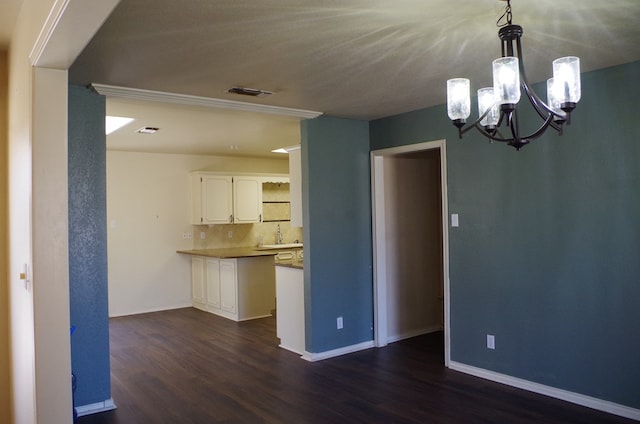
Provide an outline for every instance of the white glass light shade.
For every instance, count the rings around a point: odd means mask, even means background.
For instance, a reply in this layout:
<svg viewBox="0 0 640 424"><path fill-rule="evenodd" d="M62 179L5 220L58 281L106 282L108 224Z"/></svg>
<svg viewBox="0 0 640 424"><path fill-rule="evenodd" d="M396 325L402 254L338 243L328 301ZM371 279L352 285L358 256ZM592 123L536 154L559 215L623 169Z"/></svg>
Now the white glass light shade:
<svg viewBox="0 0 640 424"><path fill-rule="evenodd" d="M458 119L466 120L470 114L470 83L469 79L463 78L455 78L447 81L447 107L448 115L451 120L460 120Z"/></svg>
<svg viewBox="0 0 640 424"><path fill-rule="evenodd" d="M485 117L479 123L484 126L495 126L498 124L500 113L498 105L495 101L493 87L480 88L477 92L478 96L478 105L479 117L482 116L488 108L490 110Z"/></svg>
<svg viewBox="0 0 640 424"><path fill-rule="evenodd" d="M562 90L562 86L555 84L555 78L551 78L547 80L547 103L550 108L556 113L563 117L567 114L561 109L561 103L560 99Z"/></svg>
<svg viewBox="0 0 640 424"><path fill-rule="evenodd" d="M495 100L499 104L517 104L520 98L520 81L518 59L515 57L503 57L493 61L493 83Z"/></svg>
<svg viewBox="0 0 640 424"><path fill-rule="evenodd" d="M555 92L558 94L560 103L572 102L577 103L581 97L580 62L578 57L569 56L557 59L553 61L553 77L559 88Z"/></svg>

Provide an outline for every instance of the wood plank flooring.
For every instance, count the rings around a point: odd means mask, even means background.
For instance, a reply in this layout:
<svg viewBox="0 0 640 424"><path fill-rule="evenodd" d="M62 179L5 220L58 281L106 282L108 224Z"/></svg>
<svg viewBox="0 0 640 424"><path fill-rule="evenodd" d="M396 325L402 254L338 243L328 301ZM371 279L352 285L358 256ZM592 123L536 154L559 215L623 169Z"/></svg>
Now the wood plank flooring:
<svg viewBox="0 0 640 424"><path fill-rule="evenodd" d="M237 323L194 309L183 309L110 319L112 394L118 410L78 418L78 424L221 423L557 423L633 423L625 419L466 375L444 368L442 334L438 333L398 342L381 349L372 349L315 363L306 362L297 355L277 347L274 318L269 318Z"/></svg>

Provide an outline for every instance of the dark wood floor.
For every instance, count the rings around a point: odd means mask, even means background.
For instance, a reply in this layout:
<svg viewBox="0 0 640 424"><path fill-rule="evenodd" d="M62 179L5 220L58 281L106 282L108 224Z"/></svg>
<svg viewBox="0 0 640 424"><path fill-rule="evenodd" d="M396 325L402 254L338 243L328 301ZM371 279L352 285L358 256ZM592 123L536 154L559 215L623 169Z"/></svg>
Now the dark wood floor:
<svg viewBox="0 0 640 424"><path fill-rule="evenodd" d="M192 423L566 423L628 423L632 421L459 373L444 368L442 334L434 334L398 342L381 349L372 349L315 363L308 363L294 354L277 347L274 318L237 323L193 309L177 310L110 319L112 393L118 410L79 418L79 424Z"/></svg>

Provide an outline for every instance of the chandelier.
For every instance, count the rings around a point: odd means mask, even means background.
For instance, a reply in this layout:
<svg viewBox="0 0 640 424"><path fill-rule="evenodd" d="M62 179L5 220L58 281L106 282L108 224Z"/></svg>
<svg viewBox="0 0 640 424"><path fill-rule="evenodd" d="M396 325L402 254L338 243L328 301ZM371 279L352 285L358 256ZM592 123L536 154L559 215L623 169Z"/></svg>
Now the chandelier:
<svg viewBox="0 0 640 424"><path fill-rule="evenodd" d="M458 129L459 137L474 127L484 136L492 141L503 142L519 150L533 140L539 137L551 126L561 136L563 124L570 124L570 114L580 99L581 94L579 58L573 56L560 58L553 61L553 77L547 81L547 103L543 102L532 89L527 80L524 68L521 41L523 30L521 26L512 24L512 16L510 0L500 0L508 2L505 11L496 23L499 28L498 36L501 41L502 57L493 61L493 87L480 88L477 92L479 118L465 127L466 121L470 114L470 80L465 78L455 78L447 81L447 109L449 117ZM543 122L536 131L528 135L521 135L516 106L521 96L522 90Z"/></svg>

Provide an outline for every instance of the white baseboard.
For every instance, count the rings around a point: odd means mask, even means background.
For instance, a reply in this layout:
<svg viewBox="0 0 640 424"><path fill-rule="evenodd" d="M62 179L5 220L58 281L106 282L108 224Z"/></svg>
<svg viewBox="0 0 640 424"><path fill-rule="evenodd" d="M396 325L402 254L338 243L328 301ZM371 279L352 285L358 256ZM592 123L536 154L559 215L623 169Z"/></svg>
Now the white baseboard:
<svg viewBox="0 0 640 424"><path fill-rule="evenodd" d="M163 311L193 307L192 301L187 301L189 302L177 304L162 306L158 307L127 311L126 312L112 313L109 314L109 318L142 314L146 313L159 312Z"/></svg>
<svg viewBox="0 0 640 424"><path fill-rule="evenodd" d="M110 398L104 401L86 405L79 406L75 407L76 412L78 417L89 415L97 413L104 412L116 409L116 406L112 398Z"/></svg>
<svg viewBox="0 0 640 424"><path fill-rule="evenodd" d="M307 352L300 351L300 350L285 346L286 345L280 344L279 343L279 347L290 352L300 355L303 355Z"/></svg>
<svg viewBox="0 0 640 424"><path fill-rule="evenodd" d="M314 353L306 352L302 355L302 359L306 360L310 362L314 362L323 360L347 354L363 350L369 349L374 347L374 342L372 341L365 342L328 351L318 353Z"/></svg>
<svg viewBox="0 0 640 424"><path fill-rule="evenodd" d="M450 361L449 368L456 371L493 381L565 401L630 419L640 421L640 410L608 401L553 387L510 376L452 361Z"/></svg>
<svg viewBox="0 0 640 424"><path fill-rule="evenodd" d="M396 335L387 335L387 343L393 343L402 340L423 335L439 331L443 331L443 327L439 325L427 327L420 329L414 330L400 334Z"/></svg>
<svg viewBox="0 0 640 424"><path fill-rule="evenodd" d="M266 314L249 317L241 319L238 319L238 322L247 321L256 319L269 318L273 316L270 312L269 314Z"/></svg>

